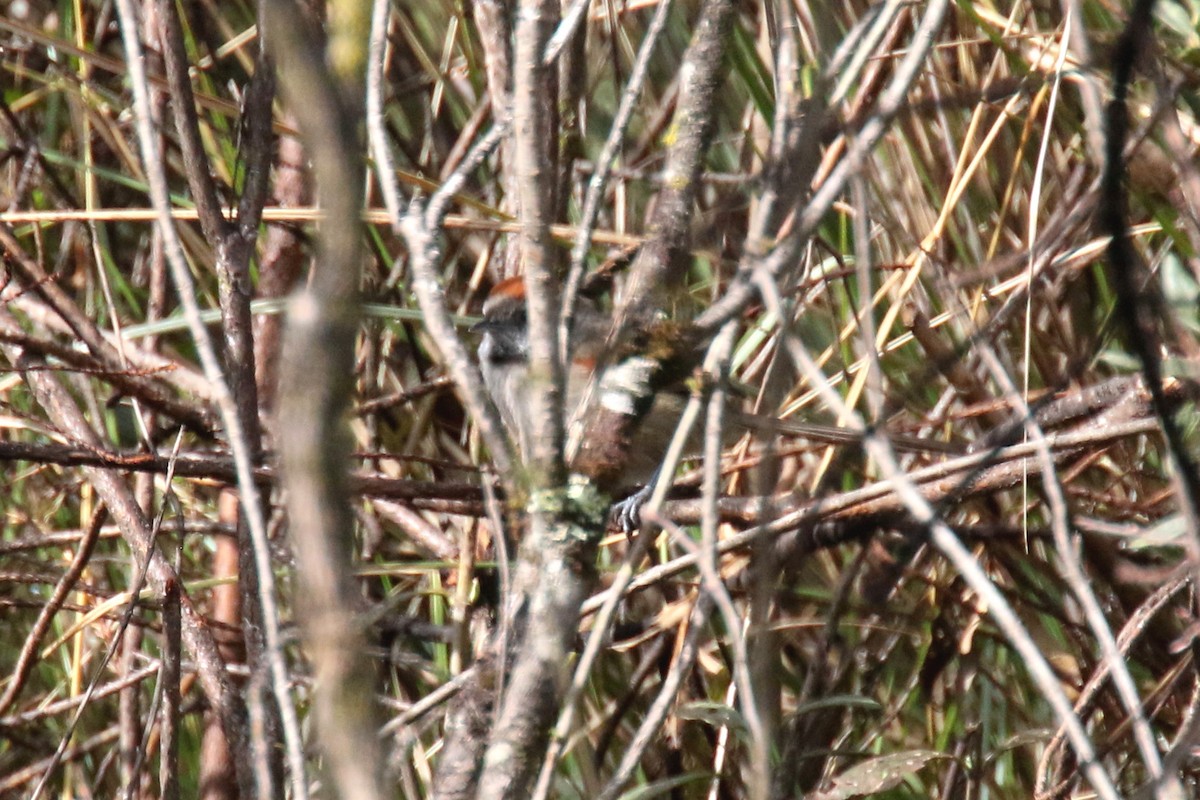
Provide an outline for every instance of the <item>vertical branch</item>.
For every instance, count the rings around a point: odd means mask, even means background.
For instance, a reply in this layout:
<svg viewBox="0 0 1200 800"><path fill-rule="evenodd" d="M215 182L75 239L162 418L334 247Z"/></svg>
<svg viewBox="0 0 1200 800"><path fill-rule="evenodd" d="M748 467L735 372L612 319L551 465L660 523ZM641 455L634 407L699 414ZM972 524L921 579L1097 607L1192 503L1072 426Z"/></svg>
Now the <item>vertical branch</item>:
<svg viewBox="0 0 1200 800"><path fill-rule="evenodd" d="M513 92L512 11L513 0L476 0L471 6L474 21L484 53L484 66L487 78L487 90L493 118L497 125L507 124L511 117ZM498 158L500 172L501 210L516 215L518 200L514 141L510 136L500 143ZM503 248L500 269L502 278L520 273L519 248L510 245Z"/></svg>
<svg viewBox="0 0 1200 800"><path fill-rule="evenodd" d="M532 0L522 4L518 22L513 114L520 209L520 244L528 288L533 435L534 494L530 506L530 529L509 607L514 623L516 658L479 779L480 798L523 797L547 748L548 732L561 701L564 668L575 633L578 610L592 578L596 534L602 526L605 503L588 483L563 487L561 369L558 348L558 257L549 240L549 221L557 205L554 194L557 158L554 76L541 57L557 4ZM725 0L706 2L682 71L685 83L675 121L676 143L667 161L667 183L651 224L653 244L644 249L634 270L629 304L640 317L652 308L662 287L681 278L698 178L714 124L713 98L720 76L733 5ZM606 490L615 476L611 459L600 457L598 469L584 471ZM612 432L595 433L613 416L605 409L591 416L585 442L592 434L611 440ZM635 391L646 392L644 371ZM649 404L634 403L632 407L643 413ZM586 457L577 466L592 466Z"/></svg>
<svg viewBox="0 0 1200 800"><path fill-rule="evenodd" d="M215 248L224 336L224 357L229 383L252 458L257 459L261 449L250 303L252 292L249 264L267 191L271 159L271 111L274 95L274 78L264 52L260 54L245 97L244 142L246 178L238 209L239 215L236 224L225 221L211 165L204 149L190 80L183 31L174 0L159 0L163 53L185 171L203 232Z"/></svg>
<svg viewBox="0 0 1200 800"><path fill-rule="evenodd" d="M307 258L304 248L304 238L299 230L286 226L270 226L267 231L259 260L257 294L263 298L284 297L294 285ZM272 205L297 207L312 204L312 195L309 178L305 168L307 160L302 143L293 135L280 138L271 194ZM264 412L269 414L275 407L275 397L278 384L278 357L284 322L280 315L264 315L255 318L254 339L257 392ZM284 122L294 129L294 117L285 114Z"/></svg>
<svg viewBox="0 0 1200 800"><path fill-rule="evenodd" d="M474 20L484 52L484 65L487 77L487 87L492 109L493 118L499 121L507 118L511 109L512 92L511 11L510 0L478 0L471 5ZM504 189L508 189L515 184L506 180ZM507 160L511 171L511 161L502 157L502 164Z"/></svg>
<svg viewBox="0 0 1200 800"><path fill-rule="evenodd" d="M253 75L244 95L242 126L242 148L245 176L236 221L225 225L216 260L226 370L239 421L243 429L249 455L256 463L262 460L263 442L253 321L250 306L254 291L250 267L267 190L272 154L270 126L275 89L272 66L261 48ZM246 513L237 514L238 585L247 661L253 671L263 670L267 643L262 626L279 624L277 620L264 619L269 612L258 599L264 590L256 563L255 545ZM255 739L269 763L275 797L283 797L279 719L277 712L268 706L263 740ZM257 698L270 698L265 692Z"/></svg>
<svg viewBox="0 0 1200 800"><path fill-rule="evenodd" d="M1108 256L1116 289L1116 312L1126 330L1129 344L1140 361L1154 410L1162 427L1181 514L1186 523L1187 542L1193 575L1200 571L1200 469L1191 454L1175 416L1175 411L1164 390L1161 340L1156 311L1166 305L1151 293L1157 291L1131 242L1127 209L1125 149L1129 123L1127 106L1128 90L1138 58L1147 49L1152 25L1154 0L1137 0L1130 13L1130 19L1114 50L1113 61L1113 96L1106 113L1105 169L1102 178L1099 216L1101 229L1109 235ZM1200 735L1200 693L1196 693L1190 705L1187 724L1183 725L1164 760L1163 779L1177 780L1176 772ZM1194 639L1191 646L1194 656L1197 649Z"/></svg>
<svg viewBox="0 0 1200 800"><path fill-rule="evenodd" d="M219 299L222 313L223 363L249 457L255 462L261 459L262 439L257 388L252 315L250 309L253 288L249 269L265 199L271 160L271 117L275 83L269 63L261 50L245 96L243 124L246 177L235 224L225 220L211 164L204 148L189 73L185 42L177 4L172 0L158 0L164 59L185 172L198 213L201 229L215 248ZM244 515L238 515L239 586L248 664L253 671L262 667L265 647L259 580L255 565L254 544ZM272 713L263 750L271 755L276 777L280 776L278 726Z"/></svg>
<svg viewBox="0 0 1200 800"><path fill-rule="evenodd" d="M338 795L351 800L369 800L385 796L373 698L374 674L366 658L363 632L355 614L356 591L350 565L354 525L346 490L347 457L343 424L353 384L358 291L362 258L360 221L364 167L361 155L362 77L369 24L366 5L349 2L329 4L328 69L316 40L293 1L267 0L263 7L267 45L278 65L282 91L300 126L311 156L325 218L319 232L317 261L308 287L292 297L283 354L279 403L280 426L289 432L280 442L291 527L303 591L299 593L304 634L317 679L315 715L329 775Z"/></svg>
<svg viewBox="0 0 1200 800"><path fill-rule="evenodd" d="M162 670L159 677L164 689L160 730L160 796L165 800L177 800L180 796L179 773L179 726L181 714L180 680L181 676L180 617L180 586L175 580L167 584L163 602L162 622L163 626L162 661Z"/></svg>
<svg viewBox="0 0 1200 800"><path fill-rule="evenodd" d="M189 76L189 67L181 22L178 15L178 8L174 0L157 0L163 59L186 178L197 209L201 228L207 240L219 249L225 237L226 226L216 185L200 133L199 122Z"/></svg>
<svg viewBox="0 0 1200 800"><path fill-rule="evenodd" d="M210 711L204 718L198 777L203 789L203 800L237 800L237 788L233 778L235 755ZM227 664L246 663L245 636L241 631L243 596L241 589L244 585L241 581L235 584L226 583L215 587L209 595L209 614L215 623L214 630L222 632L217 636L218 649ZM227 537L219 537L216 542L209 564L211 575L217 579L238 576L239 547L237 542ZM235 491L227 490L219 495L217 513L220 521L236 527L239 514L239 504ZM256 702L256 696L248 692L244 696L251 716ZM259 693L259 699L270 701L269 693ZM255 749L261 748L266 742L255 742ZM282 787L275 774L275 783L280 791ZM246 598L245 602L257 602L252 598ZM278 762L277 745L274 761ZM259 786L269 785L260 780Z"/></svg>
<svg viewBox="0 0 1200 800"><path fill-rule="evenodd" d="M554 210L555 219L565 219L572 194L574 164L576 159L583 157L586 118L582 112L581 102L585 96L587 75L586 62L586 26L577 26L565 39L557 59L551 59L548 52L543 54L543 60L553 62L557 60L558 74L558 117L561 122L560 144L556 192L557 204ZM587 6L587 0L576 0L575 7ZM566 33L560 30L556 32L556 37ZM570 21L565 19L560 29ZM553 45L553 41L548 43L548 48Z"/></svg>
<svg viewBox="0 0 1200 800"><path fill-rule="evenodd" d="M627 304L636 317L644 317L653 301L662 302L661 293L681 283L687 265L690 227L702 167L715 126L716 93L725 72L725 58L734 7L730 0L707 0L702 6L693 37L679 71L681 83L680 97L668 137L673 143L668 150L663 171L664 186L657 196L653 216L649 222L650 241L641 249L633 265L626 290Z"/></svg>
<svg viewBox="0 0 1200 800"><path fill-rule="evenodd" d="M1200 470L1190 453L1163 388L1163 371L1158 320L1151 293L1154 289L1147 279L1147 272L1130 240L1125 183L1125 148L1129 124L1126 102L1137 59L1148 45L1154 0L1138 0L1131 11L1130 20L1114 51L1113 97L1107 109L1105 161L1099 209L1100 228L1109 235L1108 256L1116 289L1116 311L1126 329L1129 344L1140 361L1155 412L1160 418L1180 497L1180 505L1188 524L1188 543L1196 568L1200 570Z"/></svg>
<svg viewBox="0 0 1200 800"><path fill-rule="evenodd" d="M265 523L253 474L253 458L236 400L231 391L200 313L192 279L170 211L170 200L157 137L153 129L148 83L144 68L135 10L131 0L118 0L117 7L134 99L138 138L158 227L181 305L207 379L211 385L234 459L244 513L252 544L254 567L260 582L258 599L263 611L264 654L271 677L271 685L281 713L295 796L300 800L306 796L304 759L295 709L291 702L287 671L278 626L279 617L275 606L274 583ZM240 752L245 741L243 709L239 706L237 718L225 717L227 737L235 752ZM244 795L253 793L244 763L238 760L239 781Z"/></svg>
<svg viewBox="0 0 1200 800"><path fill-rule="evenodd" d="M555 66L545 64L542 57L546 44L554 30L558 8L556 0L522 0L518 14L514 84L513 127L520 220L519 247L524 270L529 312L532 442L532 452L524 455L533 471L534 490L562 482L564 475L562 463L563 416L562 409L563 378L558 346L559 253L550 236L550 226L556 210L559 129Z"/></svg>
<svg viewBox="0 0 1200 800"><path fill-rule="evenodd" d="M807 192L812 175L820 161L819 130L826 116L822 87L826 82L823 73L817 76L815 90L806 97L800 94L799 36L797 15L790 3L782 2L777 4L778 36L774 50L776 95L768 151L764 159L762 190L756 198L746 242L748 249L761 252L776 234L786 217Z"/></svg>
<svg viewBox="0 0 1200 800"><path fill-rule="evenodd" d="M415 203L400 226L411 254L410 267L414 276L414 292L425 319L425 324L439 348L464 404L471 414L490 453L495 468L504 486L510 491L518 487L518 461L511 438L506 435L499 413L489 397L477 364L472 360L451 319L437 270L441 253L437 240L441 217L435 210L436 195L431 199L429 212L422 213L419 203Z"/></svg>
<svg viewBox="0 0 1200 800"><path fill-rule="evenodd" d="M478 783L478 798L524 798L547 749L548 734L561 703L565 673L576 631L579 607L594 577L595 544L603 527L606 505L587 484L567 487L563 456L563 374L558 347L558 254L550 238L550 223L556 208L558 128L554 66L543 62L544 47L553 31L558 5L554 0L528 0L521 5L517 33L513 121L520 209L520 244L528 292L530 353L532 452L525 454L532 468L533 493L528 505L530 526L506 611L512 623L514 663L501 701Z"/></svg>

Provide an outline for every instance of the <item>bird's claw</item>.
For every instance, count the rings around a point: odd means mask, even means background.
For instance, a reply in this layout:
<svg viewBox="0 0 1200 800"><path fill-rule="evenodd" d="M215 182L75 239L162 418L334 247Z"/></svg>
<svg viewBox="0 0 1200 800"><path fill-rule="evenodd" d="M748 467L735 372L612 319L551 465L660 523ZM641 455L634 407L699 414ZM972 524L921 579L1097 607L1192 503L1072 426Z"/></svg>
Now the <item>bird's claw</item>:
<svg viewBox="0 0 1200 800"><path fill-rule="evenodd" d="M654 488L654 482L652 481L636 492L613 504L610 514L612 522L628 536L638 531L641 526L641 510L649 500Z"/></svg>

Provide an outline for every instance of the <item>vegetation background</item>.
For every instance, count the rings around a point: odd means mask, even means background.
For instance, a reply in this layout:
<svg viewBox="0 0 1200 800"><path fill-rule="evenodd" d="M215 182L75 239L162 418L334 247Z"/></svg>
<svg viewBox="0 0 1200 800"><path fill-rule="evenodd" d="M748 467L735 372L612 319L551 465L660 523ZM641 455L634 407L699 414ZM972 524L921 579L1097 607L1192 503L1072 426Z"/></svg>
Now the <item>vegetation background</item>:
<svg viewBox="0 0 1200 800"><path fill-rule="evenodd" d="M1200 172L1197 168L1200 5L1180 2L816 2L701 0L294 3L12 0L0 20L0 498L0 795L18 797L679 797L935 798L1197 797L1200 718L1195 582L1200 575L1200 497L1193 424L1200 325ZM730 406L850 432L749 438L685 469L637 538L603 530L602 515L567 489L561 427L546 421L536 453L514 454L481 390L466 329L491 284L520 271L530 275L536 360L550 365L562 292L585 287L629 321L610 367L643 355L653 379L682 374L710 431ZM588 438L612 452L565 456L604 491L636 435L637 414L595 410ZM552 393L536 385L530 407L552 409Z"/></svg>

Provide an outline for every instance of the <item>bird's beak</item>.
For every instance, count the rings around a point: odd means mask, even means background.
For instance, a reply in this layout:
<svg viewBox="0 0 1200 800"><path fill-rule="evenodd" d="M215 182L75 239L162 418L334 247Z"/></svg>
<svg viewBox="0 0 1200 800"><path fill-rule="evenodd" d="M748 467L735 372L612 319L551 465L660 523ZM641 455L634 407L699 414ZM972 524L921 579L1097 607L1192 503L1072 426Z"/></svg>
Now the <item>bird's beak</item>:
<svg viewBox="0 0 1200 800"><path fill-rule="evenodd" d="M491 330L494 326L494 322L485 318L471 325L468 329L469 332L475 334L482 334Z"/></svg>

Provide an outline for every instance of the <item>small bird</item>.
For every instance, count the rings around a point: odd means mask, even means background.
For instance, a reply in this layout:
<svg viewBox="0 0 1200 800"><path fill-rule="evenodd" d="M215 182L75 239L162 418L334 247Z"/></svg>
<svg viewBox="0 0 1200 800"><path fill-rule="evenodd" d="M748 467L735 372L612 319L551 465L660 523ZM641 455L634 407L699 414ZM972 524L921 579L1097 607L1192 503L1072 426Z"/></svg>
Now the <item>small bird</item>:
<svg viewBox="0 0 1200 800"><path fill-rule="evenodd" d="M519 276L501 281L492 289L484 303L482 320L471 328L482 336L478 351L483 378L505 425L523 453L527 452L531 428L528 399L529 341L525 285ZM611 320L587 299L581 299L572 320L572 356L566 378L565 404L568 432L578 420L597 366L604 353ZM621 483L625 489L647 483L655 474L673 435L687 398L666 392L659 395L638 428L638 446L628 452Z"/></svg>
<svg viewBox="0 0 1200 800"><path fill-rule="evenodd" d="M478 351L483 378L506 426L522 453L527 453L532 426L527 403L530 353L525 282L518 276L499 281L490 292L482 308L482 320L470 329L482 336ZM638 427L635 444L628 452L620 483L627 489L643 484L643 490L614 507L614 516L626 532L638 528L638 509L647 498L686 403L686 396L678 392L660 391ZM575 311L571 340L572 356L566 379L567 430L571 432L579 420L596 369L605 354L611 319L585 298ZM862 438L857 432L842 428L779 420L738 412L730 412L726 435L731 442L749 430L770 434L784 434L831 444L859 443ZM922 452L957 452L954 448L940 441L901 436L890 436L895 447ZM698 452L703 432L696 426L691 437L689 455Z"/></svg>

